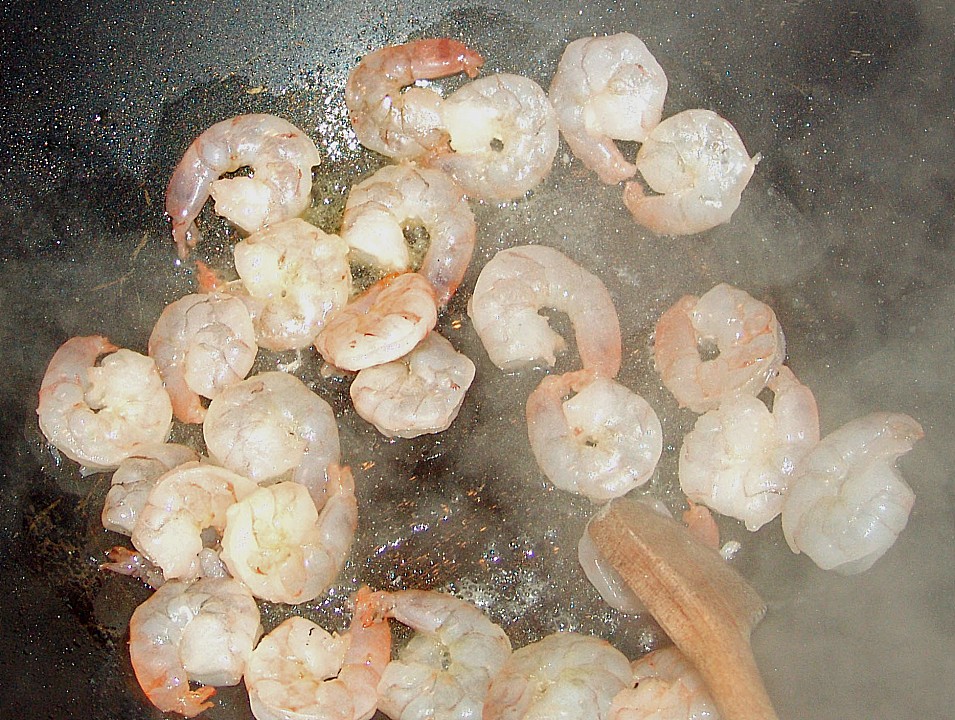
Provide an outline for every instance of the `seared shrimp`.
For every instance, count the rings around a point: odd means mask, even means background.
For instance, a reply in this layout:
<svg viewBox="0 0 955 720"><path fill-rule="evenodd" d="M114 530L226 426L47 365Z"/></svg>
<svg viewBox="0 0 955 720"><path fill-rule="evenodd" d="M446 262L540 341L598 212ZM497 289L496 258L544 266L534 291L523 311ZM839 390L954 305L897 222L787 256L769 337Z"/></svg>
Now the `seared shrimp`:
<svg viewBox="0 0 955 720"><path fill-rule="evenodd" d="M133 612L130 622L129 656L138 681L151 703L163 712L174 712L191 718L214 704L208 701L215 693L214 686L236 685L241 679L254 647L262 632L259 610L252 596L244 585L230 578L200 580L192 584L176 581L166 583ZM206 686L194 690L190 689L190 681Z"/></svg>
<svg viewBox="0 0 955 720"><path fill-rule="evenodd" d="M642 40L629 33L620 33L610 36L582 38L567 44L549 88L549 96L556 111L561 133L573 153L588 168L596 173L604 183L615 184L634 175L637 167L625 158L613 140L644 142L650 131L660 123L668 83L664 71Z"/></svg>
<svg viewBox="0 0 955 720"><path fill-rule="evenodd" d="M267 225L299 215L309 206L312 180L312 167L320 163L320 155L312 140L300 130L285 120L268 114L250 114L239 116L217 123L206 130L189 146L170 178L166 192L166 211L172 221L172 233L180 258L185 258L201 237L194 222L210 194L214 198L216 212L247 232L253 232ZM252 167L253 175L219 179L224 174L246 166Z"/></svg>
<svg viewBox="0 0 955 720"><path fill-rule="evenodd" d="M437 322L437 304L434 287L421 274L409 272L383 278L332 318L316 338L315 347L327 362L340 369L354 371L395 360L407 354L424 338Z"/></svg>
<svg viewBox="0 0 955 720"><path fill-rule="evenodd" d="M679 650L672 646L651 652L631 664L636 687L623 690L614 698L607 720L719 720L719 714L700 674Z"/></svg>
<svg viewBox="0 0 955 720"><path fill-rule="evenodd" d="M545 377L528 398L526 409L527 427L532 451L544 474L559 488L584 495L598 503L623 495L648 481L662 453L662 427L654 410L643 398L611 379L600 376L588 369L562 375Z"/></svg>
<svg viewBox="0 0 955 720"><path fill-rule="evenodd" d="M433 330L410 353L394 361L360 370L350 386L350 393L356 412L385 436L410 438L429 433L437 433L445 431L457 416L475 374L475 367L469 358L453 348L450 342Z"/></svg>
<svg viewBox="0 0 955 720"><path fill-rule="evenodd" d="M438 79L464 72L471 78L476 77L484 61L483 57L460 42L446 38L431 38L383 48L364 56L346 81L345 99L352 125L360 143L370 149L397 160L417 158L432 152L447 144L447 135L440 116L441 96L426 87L410 87L420 80Z"/></svg>
<svg viewBox="0 0 955 720"><path fill-rule="evenodd" d="M148 353L155 361L170 396L175 417L184 423L201 423L206 412L200 397L213 398L226 387L243 379L250 371L258 350L252 319L244 303L239 299L225 294L211 293L186 295L167 306L162 312L149 338Z"/></svg>
<svg viewBox="0 0 955 720"><path fill-rule="evenodd" d="M342 224L341 235L357 259L387 272L400 272L416 269L429 280L436 290L439 304L445 305L462 280L471 258L476 238L476 227L474 217L461 191L446 174L438 170L407 163L384 167L351 189L346 202ZM428 247L424 259L414 264L404 231L423 228L428 237Z"/></svg>
<svg viewBox="0 0 955 720"><path fill-rule="evenodd" d="M782 526L787 541L794 552L804 552L820 567L848 575L864 572L892 546L907 523L915 498L914 493L895 468L895 461L925 435L921 427L913 418L903 414L879 412L855 419L823 438L806 456L802 472L793 480L782 509Z"/></svg>
<svg viewBox="0 0 955 720"><path fill-rule="evenodd" d="M555 249L545 246L521 246L500 251L481 270L467 311L492 362L504 371L513 371L538 363L553 367L558 353L566 348L565 340L550 327L547 319L537 312L544 307L551 307L569 316L575 332L577 349L584 367L607 377L614 377L619 369L621 358L621 339L616 310L610 295L601 281Z"/></svg>
<svg viewBox="0 0 955 720"><path fill-rule="evenodd" d="M775 374L785 359L785 338L774 312L768 305L756 300L747 293L724 283L716 286L699 298L688 295L683 297L662 315L656 325L653 349L656 368L664 384L676 398L680 405L699 413L715 408L725 399L740 393L756 396ZM719 354L705 361L700 351L714 346Z"/></svg>
<svg viewBox="0 0 955 720"><path fill-rule="evenodd" d="M559 133L555 113L545 92L533 80L514 74L497 74L481 78L465 85L450 95L441 106L441 116L450 136L450 151L434 155L431 162L448 173L470 198L503 203L519 198L538 184L550 172L559 142Z"/></svg>
<svg viewBox="0 0 955 720"><path fill-rule="evenodd" d="M37 412L40 430L58 450L90 471L114 469L143 443L163 443L172 428L172 405L153 359L127 349L119 349L103 336L71 337L54 353L41 383ZM97 358L106 355L97 366Z"/></svg>
<svg viewBox="0 0 955 720"><path fill-rule="evenodd" d="M741 201L741 194L755 171L759 156L750 157L735 128L727 121L710 110L688 110L665 119L651 131L638 152L635 164L652 190L661 194L647 195L639 182L627 182L624 194L625 205L638 223L659 234L684 235L702 232L729 221Z"/></svg>

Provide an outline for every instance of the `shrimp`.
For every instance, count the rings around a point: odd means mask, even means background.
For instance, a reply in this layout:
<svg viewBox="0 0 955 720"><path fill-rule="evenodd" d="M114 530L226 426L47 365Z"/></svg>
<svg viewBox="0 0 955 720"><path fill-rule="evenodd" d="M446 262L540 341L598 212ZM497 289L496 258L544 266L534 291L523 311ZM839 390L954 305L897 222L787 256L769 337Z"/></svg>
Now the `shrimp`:
<svg viewBox="0 0 955 720"><path fill-rule="evenodd" d="M637 154L635 164L652 190L662 194L648 195L639 182L627 182L623 201L636 221L656 233L668 235L685 235L698 233L728 222L741 202L741 195L753 174L760 158L758 154L751 158L733 125L710 110L688 110L665 119L650 132Z"/></svg>
<svg viewBox="0 0 955 720"><path fill-rule="evenodd" d="M360 370L350 386L350 393L356 412L385 436L411 438L428 433L439 433L447 429L457 416L475 374L475 366L469 358L453 348L450 342L433 330L408 354L394 361Z"/></svg>
<svg viewBox="0 0 955 720"><path fill-rule="evenodd" d="M566 348L565 340L550 327L547 319L537 312L541 307L551 307L569 316L575 332L577 348L583 367L612 378L619 370L622 352L619 322L611 296L601 281L555 249L547 246L520 246L498 252L482 269L468 305L468 313L491 361L504 371L517 370L541 362L547 366L555 365L557 354Z"/></svg>
<svg viewBox="0 0 955 720"><path fill-rule="evenodd" d="M239 299L223 293L186 295L165 307L152 331L148 343L148 354L155 360L170 397L175 417L185 423L202 423L206 411L199 397L213 398L227 386L243 379L250 371L258 350L252 319L244 303Z"/></svg>
<svg viewBox="0 0 955 720"><path fill-rule="evenodd" d="M352 125L360 143L370 149L397 160L418 158L428 154L447 144L447 133L443 127L440 114L441 96L426 87L410 87L418 81L442 78L463 72L474 79L484 61L482 56L458 41L447 38L431 38L383 48L364 56L348 78L345 90L345 99Z"/></svg>
<svg viewBox="0 0 955 720"><path fill-rule="evenodd" d="M756 396L777 372L785 359L785 337L773 310L744 291L724 283L716 286L699 298L689 295L683 297L662 315L656 324L653 348L655 365L664 384L676 398L680 405L700 414L714 408L724 400L739 393ZM711 348L715 344L718 356L704 360L701 351Z"/></svg>
<svg viewBox="0 0 955 720"><path fill-rule="evenodd" d="M215 201L215 211L246 232L253 232L267 225L299 215L310 205L312 167L320 164L320 155L312 140L294 125L283 119L268 114L249 114L234 117L215 124L199 135L188 148L173 173L166 189L166 211L171 220L173 239L182 260L202 237L194 222L211 193ZM253 168L252 176L217 179L222 175L246 166Z"/></svg>
<svg viewBox="0 0 955 720"><path fill-rule="evenodd" d="M636 174L636 165L626 160L613 139L643 142L650 131L660 123L668 83L664 71L642 40L629 33L621 33L610 36L582 38L567 44L549 88L549 96L555 109L561 133L573 153L588 168L597 173L603 183L615 184Z"/></svg>
<svg viewBox="0 0 955 720"><path fill-rule="evenodd" d="M246 304L250 312L258 345L271 350L301 349L310 346L329 317L347 303L351 291L352 279L348 259L348 247L340 237L328 234L299 218L292 218L259 230L234 246L235 268L241 280L237 294Z"/></svg>
<svg viewBox="0 0 955 720"><path fill-rule="evenodd" d="M495 202L505 202L519 198L540 183L550 171L559 143L559 134L556 115L543 89L531 79L511 74L497 74L478 79L463 86L446 98L441 108L441 116L450 136L450 152L435 153L430 162L448 173L470 198Z"/></svg>
<svg viewBox="0 0 955 720"><path fill-rule="evenodd" d="M377 709L377 685L391 654L391 634L386 620L375 618L370 589L363 588L356 594L354 615L349 629L343 636L333 635L303 617L291 617L262 639L253 652L245 674L245 681L253 714L259 720L369 720Z"/></svg>
<svg viewBox="0 0 955 720"><path fill-rule="evenodd" d="M685 436L679 459L679 479L682 490L691 501L701 503L720 513L742 520L750 531L755 531L780 513L792 479L798 475L803 458L819 440L819 419L815 399L810 389L798 381L790 369L783 365L776 376L769 381L769 388L775 393L772 413L759 398L744 394L730 398L698 418L692 431Z"/></svg>
<svg viewBox="0 0 955 720"><path fill-rule="evenodd" d="M435 287L440 305L445 305L462 280L471 258L476 238L475 219L461 191L446 174L439 170L407 163L384 167L351 189L347 198L341 229L342 237L357 258L388 272L403 272L412 268L412 258L404 232L423 228L428 237L428 247L420 266L420 271Z"/></svg>
<svg viewBox="0 0 955 720"><path fill-rule="evenodd" d="M483 712L483 720L516 720L522 718L561 718L565 720L601 720L606 718L613 698L622 690L632 686L632 671L627 658L606 641L572 632L558 632L514 651L491 682Z"/></svg>
<svg viewBox="0 0 955 720"><path fill-rule="evenodd" d="M214 686L236 685L241 679L256 643L262 633L259 610L246 586L230 578L206 578L191 584L179 581L167 582L133 612L129 626L130 634L129 645L130 659L138 681L150 702L160 710L192 717L213 706L208 700L215 694ZM198 682L205 686L194 690L190 689L190 682Z"/></svg>
<svg viewBox="0 0 955 720"><path fill-rule="evenodd" d="M331 586L344 564L357 528L357 506L352 475L347 467L338 472L337 467L332 470L325 503L320 513L307 489L297 482L282 482L258 489L226 510L226 522L222 540L222 559L232 575L246 584L255 596L273 602L298 604L312 600Z"/></svg>
<svg viewBox="0 0 955 720"><path fill-rule="evenodd" d="M806 456L802 471L793 481L782 508L782 527L789 546L795 553L804 552L820 567L848 575L866 571L892 546L906 525L916 496L894 466L897 458L910 450L925 434L915 419L903 414L876 412L851 421L822 439Z"/></svg>
<svg viewBox="0 0 955 720"><path fill-rule="evenodd" d="M545 377L528 398L526 409L527 426L532 451L543 472L553 484L564 490L585 495L595 502L602 502L623 495L648 481L662 453L662 427L654 410L643 398L610 378L602 377L588 369L562 375Z"/></svg>
<svg viewBox="0 0 955 720"><path fill-rule="evenodd" d="M395 360L407 354L424 338L437 322L437 303L434 289L424 276L408 272L384 278L330 319L315 341L315 347L328 363L344 370L355 371Z"/></svg>
<svg viewBox="0 0 955 720"><path fill-rule="evenodd" d="M172 405L153 360L131 350L118 348L103 336L73 337L61 345L50 360L39 390L37 413L40 430L55 448L90 471L115 469L143 443L163 443L172 428ZM97 359L105 355L98 364Z"/></svg>
<svg viewBox="0 0 955 720"><path fill-rule="evenodd" d="M719 714L702 678L697 670L677 648L672 646L654 651L633 662L631 666L636 687L623 690L614 698L607 720L719 720Z"/></svg>

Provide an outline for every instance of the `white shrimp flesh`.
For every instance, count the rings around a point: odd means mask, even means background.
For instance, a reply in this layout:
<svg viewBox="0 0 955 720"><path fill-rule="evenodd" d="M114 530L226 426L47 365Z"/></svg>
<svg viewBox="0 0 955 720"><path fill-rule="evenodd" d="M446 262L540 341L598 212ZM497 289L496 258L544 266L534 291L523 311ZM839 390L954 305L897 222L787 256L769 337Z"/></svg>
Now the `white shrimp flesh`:
<svg viewBox="0 0 955 720"><path fill-rule="evenodd" d="M719 714L700 674L678 648L671 646L656 650L634 661L631 665L636 686L622 691L615 697L607 720L719 720Z"/></svg>

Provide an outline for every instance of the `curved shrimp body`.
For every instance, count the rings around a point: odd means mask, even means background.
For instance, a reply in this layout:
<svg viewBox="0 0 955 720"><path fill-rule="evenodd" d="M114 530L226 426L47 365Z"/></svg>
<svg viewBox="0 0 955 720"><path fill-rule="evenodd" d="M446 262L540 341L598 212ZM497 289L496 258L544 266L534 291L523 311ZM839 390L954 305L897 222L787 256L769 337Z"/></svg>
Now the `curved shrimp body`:
<svg viewBox="0 0 955 720"><path fill-rule="evenodd" d="M865 571L892 546L907 523L916 496L895 468L895 461L925 435L921 427L913 418L903 414L879 412L855 419L822 439L806 456L802 471L793 481L782 509L782 527L787 541L794 552L804 552L822 569L833 569L843 574L853 574Z"/></svg>
<svg viewBox="0 0 955 720"><path fill-rule="evenodd" d="M668 83L664 71L643 42L631 33L620 33L610 36L582 38L567 44L549 88L549 96L555 109L561 133L573 153L588 168L596 173L604 183L615 184L636 174L636 165L626 160L613 140L644 142L650 131L660 123Z"/></svg>
<svg viewBox="0 0 955 720"><path fill-rule="evenodd" d="M466 720L480 716L490 682L511 654L511 644L505 632L476 607L457 597L434 591L406 590L389 593L376 593L372 596L379 607L378 614L395 619L416 632L385 669L378 687L380 710L394 720L412 720L418 718L432 718L436 720Z"/></svg>
<svg viewBox="0 0 955 720"><path fill-rule="evenodd" d="M651 131L638 152L635 163L649 186L658 195L647 195L638 182L627 183L624 194L625 205L638 223L657 233L667 235L684 235L702 232L729 221L741 201L741 194L755 171L759 156L750 157L735 128L727 121L710 110L688 110L665 119Z"/></svg>
<svg viewBox="0 0 955 720"><path fill-rule="evenodd" d="M468 267L476 240L476 227L474 217L461 191L446 174L437 169L420 167L407 163L383 167L351 190L347 199L342 224L342 237L357 258L386 272L400 272L416 269L429 280L436 290L439 304L444 306L459 285ZM428 236L428 248L421 263L414 263L404 234L422 227Z"/></svg>
<svg viewBox="0 0 955 720"><path fill-rule="evenodd" d="M654 410L643 398L611 379L597 375L593 371L584 370L557 376L546 376L528 398L526 409L528 433L533 453L544 474L560 489L585 495L598 503L623 495L649 480L662 453L662 427Z"/></svg>
<svg viewBox="0 0 955 720"><path fill-rule="evenodd" d="M172 427L172 405L153 359L126 349L119 349L103 336L87 336L68 339L53 355L41 383L37 412L40 429L48 440L69 458L94 471L116 468L143 443L163 443Z"/></svg>
<svg viewBox="0 0 955 720"><path fill-rule="evenodd" d="M360 370L350 386L350 393L356 412L385 436L411 438L428 433L439 433L447 429L457 416L475 374L475 367L469 358L454 349L450 342L433 330L408 354L397 360Z"/></svg>
<svg viewBox="0 0 955 720"><path fill-rule="evenodd" d="M209 196L213 196L217 213L247 232L253 232L267 225L301 214L309 206L312 179L311 168L320 163L320 154L311 139L289 121L267 114L249 114L234 117L215 124L199 135L188 148L171 176L166 192L166 211L171 220L173 237L181 258L185 258L200 236L194 222ZM252 176L218 179L222 175L247 166L253 168Z"/></svg>
<svg viewBox="0 0 955 720"><path fill-rule="evenodd" d="M607 377L614 377L619 370L621 358L621 338L618 318L611 296L601 281L552 247L535 245L515 247L498 252L482 269L468 305L468 313L491 361L504 371L513 371L539 363L553 367L558 353L567 348L564 339L550 327L547 319L537 311L544 307L551 307L568 315L574 328L577 347L583 366Z"/></svg>
<svg viewBox="0 0 955 720"><path fill-rule="evenodd" d="M754 299L747 293L724 283L716 286L700 297L685 295L661 316L656 325L653 349L655 365L664 384L677 399L681 407L687 407L699 414L716 407L724 400L739 393L757 395L778 370L785 358L785 338L774 312L768 305ZM701 354L701 347L716 345L718 356L705 360Z"/></svg>
<svg viewBox="0 0 955 720"><path fill-rule="evenodd" d="M429 88L413 87L401 92L418 81L442 78L464 72L471 78L476 77L484 61L483 57L460 42L447 38L431 38L383 48L364 56L349 77L345 89L345 99L352 125L360 143L370 149L397 160L419 158L447 144L447 134L442 125L440 114L441 97Z"/></svg>
<svg viewBox="0 0 955 720"><path fill-rule="evenodd" d="M719 720L719 714L702 678L696 669L676 647L668 647L651 652L631 664L636 687L623 690L614 698L607 720Z"/></svg>
<svg viewBox="0 0 955 720"><path fill-rule="evenodd" d="M557 119L546 93L533 80L514 74L497 74L478 79L463 86L448 97L441 107L441 116L450 136L450 151L434 155L429 162L446 171L470 198L495 202L504 202L520 198L542 181L550 171L559 143Z"/></svg>
<svg viewBox="0 0 955 720"><path fill-rule="evenodd" d="M129 656L138 681L151 703L164 712L173 711L189 718L214 705L207 700L216 693L213 686L235 685L240 681L255 645L262 632L258 607L246 586L230 578L209 578L191 584L178 581L167 582L133 612L130 622ZM191 691L190 681L208 686Z"/></svg>
<svg viewBox="0 0 955 720"><path fill-rule="evenodd" d="M337 368L354 371L396 360L410 352L436 324L438 308L434 289L428 280L418 273L407 272L384 278L331 318L316 339L315 347L326 361Z"/></svg>
<svg viewBox="0 0 955 720"><path fill-rule="evenodd" d="M483 720L517 720L523 718L560 718L568 720L602 720L607 717L613 698L622 690L633 685L631 666L626 657L604 640L569 632L559 632L514 651L499 672L492 680L483 711Z"/></svg>

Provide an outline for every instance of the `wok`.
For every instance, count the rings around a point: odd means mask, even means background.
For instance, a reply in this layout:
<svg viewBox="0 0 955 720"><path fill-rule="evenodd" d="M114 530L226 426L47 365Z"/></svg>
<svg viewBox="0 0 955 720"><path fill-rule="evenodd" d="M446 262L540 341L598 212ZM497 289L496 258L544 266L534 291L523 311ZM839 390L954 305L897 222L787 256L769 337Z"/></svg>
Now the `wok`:
<svg viewBox="0 0 955 720"><path fill-rule="evenodd" d="M671 80L665 115L693 107L711 108L731 120L761 163L731 224L692 238L666 239L638 229L621 206L620 189L603 187L560 151L553 174L525 200L501 207L477 205L480 244L468 278L439 325L478 365L476 382L456 424L444 435L388 443L350 410L345 383L316 376L314 361L302 370L341 416L343 451L360 481L361 529L351 559L333 593L301 610L333 630L345 626L345 597L361 580L382 588L431 587L453 590L480 603L520 645L562 627L609 637L631 657L666 641L652 621L610 612L583 580L575 561L577 537L593 506L547 486L532 460L523 429L523 402L541 372L504 376L490 364L466 317L466 297L480 267L499 249L528 241L555 245L604 279L619 309L625 347L622 381L646 396L662 417L668 446L647 492L677 507L676 456L693 419L663 390L651 367L650 336L655 318L683 292L701 293L721 280L738 285L773 305L787 334L790 366L816 392L824 433L867 411L906 411L923 423L927 437L901 464L919 499L899 542L869 572L849 578L827 573L787 549L777 520L754 535L724 518L723 538L743 541L736 566L766 599L770 611L753 636L755 654L781 718L947 717L955 704L953 498L955 302L955 63L952 4L850 0L726 3L417 2L114 3L91 0L82 4L5 2L0 137L0 280L2 471L0 494L0 717L156 718L134 681L125 644L127 618L148 593L134 582L97 571L105 549L118 540L98 527L106 475L83 478L42 441L35 417L36 391L54 348L70 336L99 333L140 351L162 306L193 288L191 269L177 264L161 209L165 181L191 138L217 120L250 110L282 114L314 136L326 159L317 172L318 223L333 231L349 185L380 163L349 136L341 90L349 68L368 50L413 37L448 35L468 41L488 58L485 70L525 74L547 86L565 42L584 34L630 31L645 39ZM243 690L221 690L209 718L249 718ZM232 236L207 213L207 257L226 264ZM264 617L268 627L282 617L278 609Z"/></svg>

